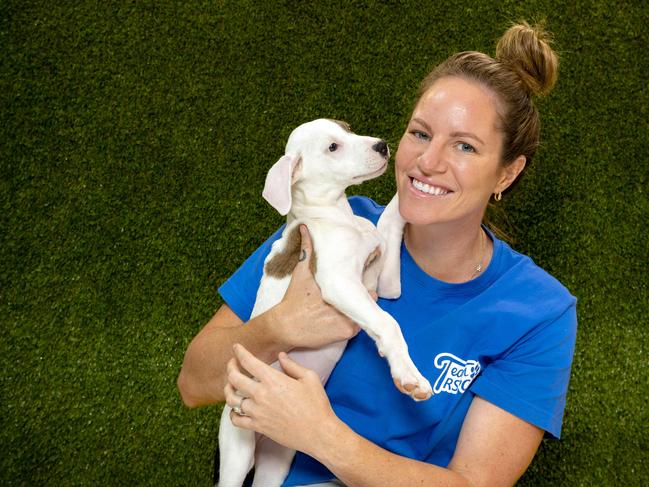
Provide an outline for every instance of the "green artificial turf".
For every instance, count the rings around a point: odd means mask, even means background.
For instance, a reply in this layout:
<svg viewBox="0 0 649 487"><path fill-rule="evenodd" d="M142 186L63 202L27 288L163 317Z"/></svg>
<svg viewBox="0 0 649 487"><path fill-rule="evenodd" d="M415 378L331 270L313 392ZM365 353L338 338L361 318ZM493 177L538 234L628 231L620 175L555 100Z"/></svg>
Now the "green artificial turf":
<svg viewBox="0 0 649 487"><path fill-rule="evenodd" d="M562 441L545 441L521 485L648 485L647 349L648 159L647 57L649 12L641 1L418 1L414 2L86 1L5 1L0 3L0 319L2 335L0 346L0 485L210 485L219 407L188 411L181 404L174 384L188 342L221 303L215 289L283 220L260 197L266 170L282 153L287 134L299 123L322 116L347 120L357 132L385 137L394 151L409 115L418 83L430 67L455 51L475 49L493 53L494 42L513 20L546 18L561 56L561 75L556 89L539 104L543 122L543 142L533 167L518 189L501 203L509 216L513 245L556 276L578 297L579 331ZM388 175L353 190L385 204L394 190L393 179Z"/></svg>

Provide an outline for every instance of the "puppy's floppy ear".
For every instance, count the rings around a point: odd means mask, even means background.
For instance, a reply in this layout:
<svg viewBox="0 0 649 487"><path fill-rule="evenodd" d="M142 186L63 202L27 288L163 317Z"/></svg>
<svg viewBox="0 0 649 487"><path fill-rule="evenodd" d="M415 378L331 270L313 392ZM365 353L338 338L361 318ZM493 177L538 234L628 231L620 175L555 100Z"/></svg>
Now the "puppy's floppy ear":
<svg viewBox="0 0 649 487"><path fill-rule="evenodd" d="M280 214L284 216L289 212L292 203L291 190L291 186L296 179L300 168L300 164L301 160L298 155L292 154L286 154L279 159L271 168L267 174L264 188L262 195Z"/></svg>

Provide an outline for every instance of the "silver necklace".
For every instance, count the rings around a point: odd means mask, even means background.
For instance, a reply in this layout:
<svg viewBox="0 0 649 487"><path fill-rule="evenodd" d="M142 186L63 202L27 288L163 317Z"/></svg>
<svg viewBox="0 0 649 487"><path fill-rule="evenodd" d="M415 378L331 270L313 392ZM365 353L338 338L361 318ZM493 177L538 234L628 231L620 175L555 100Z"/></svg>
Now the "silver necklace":
<svg viewBox="0 0 649 487"><path fill-rule="evenodd" d="M477 275L483 270L482 266L483 260L484 262L485 251L484 247L485 247L485 238L484 232L481 227L480 231L481 233L480 237L481 239L481 248L480 252L481 258L479 262L477 264L474 269L474 273L472 274L471 279L472 279Z"/></svg>

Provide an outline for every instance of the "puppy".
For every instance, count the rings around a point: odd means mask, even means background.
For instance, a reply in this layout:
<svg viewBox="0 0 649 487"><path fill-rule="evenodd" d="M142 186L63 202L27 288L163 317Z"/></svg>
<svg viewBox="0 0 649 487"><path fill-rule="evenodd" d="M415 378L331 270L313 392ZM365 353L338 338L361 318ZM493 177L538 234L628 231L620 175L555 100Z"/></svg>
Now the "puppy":
<svg viewBox="0 0 649 487"><path fill-rule="evenodd" d="M280 302L288 287L293 269L297 263L300 247L299 224L306 224L312 238L314 251L311 262L316 262L313 273L324 300L352 319L374 340L381 355L387 359L396 386L415 400L426 400L433 394L430 384L420 373L408 355L407 347L397 322L377 305L367 290L377 291L381 297L396 298L400 295L399 256L403 225L395 198L387 207L376 228L370 221L354 215L345 195L346 188L381 175L388 167L389 149L383 140L353 134L346 123L325 119L320 119L300 125L290 134L284 155L272 166L267 175L263 196L280 214L287 216L287 223L280 239L273 244L264 264L264 271L251 317L258 315ZM219 487L240 487L251 467L255 465L254 487L280 486L287 474L295 452L262 437L257 442L255 432L234 427L230 419L231 408L226 405L222 415L219 434L220 462ZM316 350L299 349L291 352L291 357L303 365L316 371L324 384L343 352L346 342L338 342ZM387 272L381 273L385 262Z"/></svg>

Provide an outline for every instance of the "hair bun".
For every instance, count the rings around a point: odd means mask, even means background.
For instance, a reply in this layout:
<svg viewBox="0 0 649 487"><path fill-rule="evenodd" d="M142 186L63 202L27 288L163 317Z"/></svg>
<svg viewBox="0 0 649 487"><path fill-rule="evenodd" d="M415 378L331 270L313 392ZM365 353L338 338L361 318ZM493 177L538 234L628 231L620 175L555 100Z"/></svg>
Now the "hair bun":
<svg viewBox="0 0 649 487"><path fill-rule="evenodd" d="M539 25L530 26L525 21L509 28L498 41L496 48L496 59L514 70L519 76L530 93L537 95L547 94L553 88L558 76L558 57L551 47L549 34Z"/></svg>

